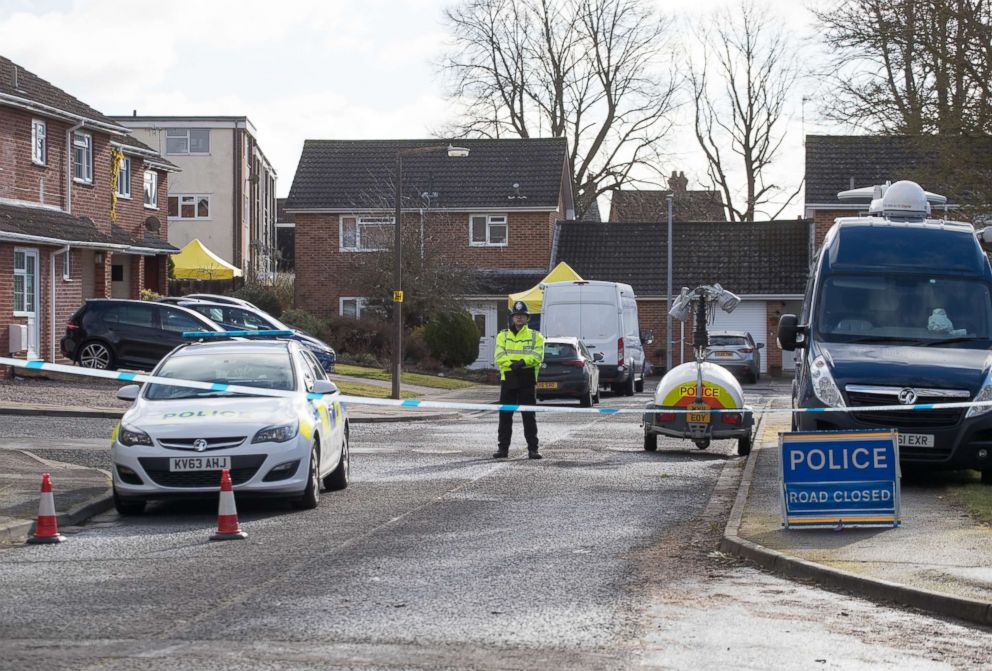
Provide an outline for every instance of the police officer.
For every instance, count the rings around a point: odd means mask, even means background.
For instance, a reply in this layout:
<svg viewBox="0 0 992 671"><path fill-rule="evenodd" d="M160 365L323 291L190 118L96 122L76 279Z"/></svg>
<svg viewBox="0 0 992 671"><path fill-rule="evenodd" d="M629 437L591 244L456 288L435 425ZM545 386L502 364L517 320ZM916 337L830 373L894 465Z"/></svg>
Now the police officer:
<svg viewBox="0 0 992 671"><path fill-rule="evenodd" d="M543 360L544 338L538 331L529 329L527 325L530 317L526 303L520 300L514 303L511 315L511 328L502 330L496 339L495 362L500 371L501 385L500 404L536 405L535 388L539 369ZM492 458L501 459L507 457L512 433L513 412L501 411L499 415L498 449ZM538 449L537 425L535 412L521 412L529 459L541 459Z"/></svg>

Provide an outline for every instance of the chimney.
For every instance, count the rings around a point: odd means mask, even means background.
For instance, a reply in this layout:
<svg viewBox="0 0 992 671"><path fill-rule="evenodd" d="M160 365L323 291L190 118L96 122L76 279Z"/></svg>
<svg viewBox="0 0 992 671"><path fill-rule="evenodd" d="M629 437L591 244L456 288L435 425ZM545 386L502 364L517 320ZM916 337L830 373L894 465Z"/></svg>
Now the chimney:
<svg viewBox="0 0 992 671"><path fill-rule="evenodd" d="M137 116L137 112L136 109L133 109L132 114L133 117L135 117Z"/></svg>
<svg viewBox="0 0 992 671"><path fill-rule="evenodd" d="M685 177L684 172L678 171L679 172L673 171L672 174L668 180L669 187L672 192L686 192L688 184L688 179Z"/></svg>

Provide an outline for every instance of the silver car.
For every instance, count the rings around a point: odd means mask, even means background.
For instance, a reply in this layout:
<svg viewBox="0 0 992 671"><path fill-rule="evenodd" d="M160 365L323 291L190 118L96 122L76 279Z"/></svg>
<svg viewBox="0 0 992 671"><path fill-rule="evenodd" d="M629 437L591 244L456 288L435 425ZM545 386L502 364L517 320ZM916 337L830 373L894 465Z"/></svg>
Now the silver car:
<svg viewBox="0 0 992 671"><path fill-rule="evenodd" d="M756 343L750 333L745 331L711 331L709 335L709 346L706 350L705 361L717 364L727 369L741 379L755 384L760 378L761 362L760 350L764 347L764 343Z"/></svg>

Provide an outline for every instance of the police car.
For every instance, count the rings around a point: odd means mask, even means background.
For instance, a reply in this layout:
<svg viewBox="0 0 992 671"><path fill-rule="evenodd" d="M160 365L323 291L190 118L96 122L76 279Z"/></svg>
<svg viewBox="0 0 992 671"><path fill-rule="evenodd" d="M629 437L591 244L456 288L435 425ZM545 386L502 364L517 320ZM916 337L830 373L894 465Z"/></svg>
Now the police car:
<svg viewBox="0 0 992 671"><path fill-rule="evenodd" d="M114 431L112 449L114 503L119 514L141 514L147 500L209 494L218 491L222 468L229 468L235 493L289 498L296 508L315 508L319 503L321 487L331 490L345 489L349 479L349 428L345 410L335 398L336 386L330 381L312 353L293 340L229 340L214 342L199 342L175 348L155 369L152 376L210 383L213 388L205 389L151 382L123 387L117 397L134 402ZM225 391L227 384L259 389L258 395ZM274 390L279 396L263 395L266 390Z"/></svg>

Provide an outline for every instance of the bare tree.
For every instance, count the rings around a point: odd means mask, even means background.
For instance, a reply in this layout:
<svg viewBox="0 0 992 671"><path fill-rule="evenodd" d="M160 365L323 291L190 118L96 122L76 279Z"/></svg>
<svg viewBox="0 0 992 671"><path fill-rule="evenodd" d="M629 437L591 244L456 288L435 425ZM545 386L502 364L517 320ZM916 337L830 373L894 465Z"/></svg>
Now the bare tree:
<svg viewBox="0 0 992 671"><path fill-rule="evenodd" d="M766 181L765 174L779 152L784 136L783 124L786 104L799 75L798 60L784 30L775 27L767 12L746 0L735 13L725 9L699 27L696 32L703 49L702 56L689 55L689 75L695 108L694 128L697 140L706 157L708 176L718 190L723 193L731 221L752 221L765 205L785 194L785 189ZM801 182L771 217L776 219L800 191ZM743 190L736 187L734 175L738 168L743 172Z"/></svg>
<svg viewBox="0 0 992 671"><path fill-rule="evenodd" d="M824 111L828 117L855 127L877 132L912 135L928 133L947 134L987 133L992 131L992 83L992 53L990 23L992 16L988 0L843 0L814 13L825 29L824 40L833 56L829 68L832 91Z"/></svg>
<svg viewBox="0 0 992 671"><path fill-rule="evenodd" d="M575 187L577 216L581 217L600 194L637 181L631 174L638 167L657 171L660 142L671 128L669 117L676 107L677 78L659 76L669 44L670 22L658 15L646 0L466 0L445 13L453 43L440 64L451 98L462 106L449 134L457 136L506 137L568 137L569 157Z"/></svg>

